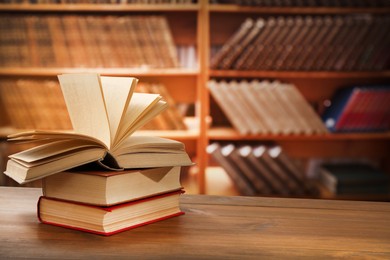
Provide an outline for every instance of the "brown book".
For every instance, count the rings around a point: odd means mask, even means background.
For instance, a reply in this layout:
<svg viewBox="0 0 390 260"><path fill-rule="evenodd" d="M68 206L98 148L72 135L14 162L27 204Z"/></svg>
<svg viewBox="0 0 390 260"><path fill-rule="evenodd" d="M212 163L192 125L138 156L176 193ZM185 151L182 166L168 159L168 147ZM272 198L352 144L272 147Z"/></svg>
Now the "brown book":
<svg viewBox="0 0 390 260"><path fill-rule="evenodd" d="M273 17L271 17L266 20L266 25L269 29L269 33L264 38L262 42L259 42L259 39L257 40L258 44L253 56L251 56L249 60L247 65L251 70L262 69L259 63L260 63L265 59L269 52L273 43L278 36L280 29L281 28L277 26L277 21L278 20Z"/></svg>
<svg viewBox="0 0 390 260"><path fill-rule="evenodd" d="M296 22L297 18L287 17L286 16L285 23L286 23L285 28L287 28L288 32L286 36L283 41L282 41L274 48L272 58L273 56L273 61L269 64L268 69L271 70L280 70L285 61L288 54L291 50L293 45L294 40L297 38L299 33L300 33L301 27L299 22Z"/></svg>
<svg viewBox="0 0 390 260"><path fill-rule="evenodd" d="M256 21L250 30L244 38L237 44L234 47L230 52L226 54L224 59L221 61L220 66L221 69L230 69L234 68L234 64L240 56L245 50L245 49L253 43L253 41L259 33L263 27L263 25L262 21Z"/></svg>
<svg viewBox="0 0 390 260"><path fill-rule="evenodd" d="M293 177L300 186L305 194L309 194L313 195L317 193L317 191L315 187L309 180L305 175L304 168L300 167L285 153L280 146L276 145L268 149L268 153L280 167L284 169L289 175Z"/></svg>
<svg viewBox="0 0 390 260"><path fill-rule="evenodd" d="M390 43L389 29L390 21L389 17L382 17L376 19L380 21L378 21L377 26L381 27L379 32L371 38L372 42L370 42L369 46L366 50L363 56L360 60L358 64L358 70L383 70L389 67L389 54L388 47Z"/></svg>
<svg viewBox="0 0 390 260"><path fill-rule="evenodd" d="M315 70L314 65L318 59L320 59L323 54L324 49L330 46L324 44L328 39L332 37L332 31L334 24L332 17L327 16L325 17L315 17L315 23L321 23L321 29L318 33L313 42L308 48L306 52L305 58L303 58L303 63L300 70L308 71Z"/></svg>
<svg viewBox="0 0 390 260"><path fill-rule="evenodd" d="M100 50L99 42L98 38L103 37L108 37L102 35L108 32L101 33L100 28L104 27L101 22L102 17L98 18L98 19L92 16L80 16L77 20L82 40L87 57L89 66L94 67L103 67L104 63L103 64L104 57ZM111 53L110 53L109 57L111 61L111 59L115 59L117 57Z"/></svg>
<svg viewBox="0 0 390 260"><path fill-rule="evenodd" d="M166 18L161 16L150 16L147 20L146 26L146 30L148 30L150 38L153 44L154 52L156 53L156 57L159 57L159 67L164 68L174 68L179 67L177 52L169 26L168 22Z"/></svg>
<svg viewBox="0 0 390 260"><path fill-rule="evenodd" d="M210 67L213 69L222 69L221 64L227 55L229 55L238 44L243 41L252 28L254 24L253 20L248 18L245 21L240 27L227 41L211 60L210 63Z"/></svg>
<svg viewBox="0 0 390 260"><path fill-rule="evenodd" d="M132 47L132 49L135 55L135 63L137 67L147 67L148 63L145 55L146 51L143 45L143 37L140 33L141 28L139 22L136 20L139 18L134 18L130 16L126 17L126 24L127 32L129 35L129 43Z"/></svg>
<svg viewBox="0 0 390 260"><path fill-rule="evenodd" d="M233 144L229 144L225 146L223 146L222 150L230 151L232 152L227 152L227 153L226 157L239 169L239 173L243 175L252 185L256 190L256 194L268 195L271 194L271 190L261 178L259 178L255 172L244 159L240 155L238 149L240 149Z"/></svg>
<svg viewBox="0 0 390 260"><path fill-rule="evenodd" d="M241 195L249 196L253 196L257 194L256 190L250 182L241 174L239 170L227 157L233 150L229 147L223 149L220 144L216 143L212 143L206 149L208 154L212 155L216 162L218 162L220 165L226 172L232 180L237 189Z"/></svg>
<svg viewBox="0 0 390 260"><path fill-rule="evenodd" d="M316 52L317 52L316 48L324 39L328 33L328 29L325 25L322 17L315 16L312 20L312 25L311 23L310 29L303 43L300 47L299 53L294 65L294 70L306 70L305 63L314 58Z"/></svg>
<svg viewBox="0 0 390 260"><path fill-rule="evenodd" d="M67 44L65 31L63 25L63 20L59 18L61 17L52 16L48 16L47 19L51 37L52 37L54 55L55 57L55 66L58 67L70 67L72 66L72 62L71 60L69 47Z"/></svg>
<svg viewBox="0 0 390 260"><path fill-rule="evenodd" d="M285 54L280 59L284 61L279 68L279 69L284 70L294 70L294 63L297 58L298 53L300 49L300 47L304 42L311 28L307 25L310 23L311 19L310 17L301 17L299 16L295 18L295 26L299 27L298 28L298 32L297 30L296 35L292 40L292 41L286 48Z"/></svg>
<svg viewBox="0 0 390 260"><path fill-rule="evenodd" d="M324 40L317 48L318 53L320 53L320 54L315 61L311 67L311 70L315 70L317 71L324 70L324 65L329 56L331 55L333 50L333 46L336 44L337 40L339 34L343 33L344 23L344 19L341 17L338 16L330 18L331 23L331 27L329 32L327 36Z"/></svg>
<svg viewBox="0 0 390 260"><path fill-rule="evenodd" d="M89 66L89 61L86 52L78 22L79 16L73 15L67 15L65 16L61 16L60 18L64 27L67 43L69 53L71 57L73 67L85 67Z"/></svg>
<svg viewBox="0 0 390 260"><path fill-rule="evenodd" d="M275 28L275 22L274 18L270 18L266 20L259 19L257 23L262 22L264 27L250 46L244 50L243 54L237 62L237 67L247 70L254 70L256 67L256 62L260 60L264 55L267 50L266 48L271 40L276 35Z"/></svg>
<svg viewBox="0 0 390 260"><path fill-rule="evenodd" d="M328 58L324 65L324 70L328 71L332 71L337 70L337 63L343 59L343 55L345 55L347 49L352 47L352 43L357 40L359 34L362 29L356 21L356 19L352 17L345 17L344 20L345 20L344 29L344 33L338 34L339 38L335 45L333 50L331 54Z"/></svg>
<svg viewBox="0 0 390 260"><path fill-rule="evenodd" d="M25 21L26 26L27 24L27 29L28 45L30 49L30 66L33 67L41 67L39 55L38 35L36 25L36 20L39 18L35 16L26 16L24 17Z"/></svg>
<svg viewBox="0 0 390 260"><path fill-rule="evenodd" d="M256 38L252 41L254 42L246 47L242 52L235 62L233 67L238 70L249 69L251 68L251 62L252 64L254 58L253 57L258 51L259 46L264 42L264 40L271 31L269 27L266 26L266 22L263 18L258 18L256 23L258 24L259 28L259 32L256 36Z"/></svg>
<svg viewBox="0 0 390 260"><path fill-rule="evenodd" d="M15 81L10 79L2 79L0 89L0 97L1 103L4 108L2 114L4 114L3 119L7 118L8 119L3 121L9 121L10 125L15 128L21 128L21 127L25 120L23 108L20 104L21 100L20 99L19 93L14 85L15 85Z"/></svg>
<svg viewBox="0 0 390 260"><path fill-rule="evenodd" d="M44 93L46 100L47 104L47 108L50 112L50 129L55 130L60 130L58 129L67 130L72 130L72 125L68 113L63 95L61 89L59 85L56 81L52 80L45 80L44 85ZM34 84L41 84L39 80Z"/></svg>
<svg viewBox="0 0 390 260"><path fill-rule="evenodd" d="M300 195L304 194L304 190L300 187L299 183L286 171L276 163L274 159L269 155L268 151L268 147L261 155L259 158L263 159L262 160L268 167L282 182L286 188L291 194ZM259 152L257 147L254 149L254 153L258 153Z"/></svg>
<svg viewBox="0 0 390 260"><path fill-rule="evenodd" d="M277 59L278 52L279 46L281 46L286 40L286 39L291 31L292 27L292 23L288 20L281 16L276 19L276 28L278 28L278 32L276 36L268 46L269 46L268 50L265 52L265 56L257 62L256 67L259 70L270 70L273 66Z"/></svg>
<svg viewBox="0 0 390 260"><path fill-rule="evenodd" d="M265 146L258 146L254 152L254 146L247 145L240 148L239 152L241 157L245 159L249 166L249 167L253 168L258 176L263 179L265 183L267 183L275 195L281 195L286 196L291 193L285 188L283 183L268 167L261 159L262 154L265 152L266 148Z"/></svg>

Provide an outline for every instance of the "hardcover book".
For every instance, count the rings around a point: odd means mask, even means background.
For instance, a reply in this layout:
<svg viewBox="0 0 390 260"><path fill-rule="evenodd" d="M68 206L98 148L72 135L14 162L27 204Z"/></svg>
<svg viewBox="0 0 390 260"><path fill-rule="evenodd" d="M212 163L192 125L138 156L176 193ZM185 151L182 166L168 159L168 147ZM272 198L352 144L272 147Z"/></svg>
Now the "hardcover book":
<svg viewBox="0 0 390 260"><path fill-rule="evenodd" d="M92 233L107 236L138 227L184 214L179 207L179 197L182 191L175 191L177 192L168 193L122 204L118 204L110 207L103 207L87 205L80 203L41 197L38 202L38 218L43 223Z"/></svg>
<svg viewBox="0 0 390 260"><path fill-rule="evenodd" d="M49 176L42 180L42 187L43 195L47 197L52 198L100 206L108 206L136 200L151 196L179 190L181 190L180 175L181 167L165 167L142 169L136 169L120 171L106 171L91 169L85 166L80 169L74 169Z"/></svg>

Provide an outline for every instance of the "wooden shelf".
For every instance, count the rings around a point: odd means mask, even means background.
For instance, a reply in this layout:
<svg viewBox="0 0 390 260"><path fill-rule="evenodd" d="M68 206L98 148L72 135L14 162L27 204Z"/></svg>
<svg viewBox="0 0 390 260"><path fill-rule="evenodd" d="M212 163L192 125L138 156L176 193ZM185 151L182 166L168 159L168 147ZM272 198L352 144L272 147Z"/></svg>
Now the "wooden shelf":
<svg viewBox="0 0 390 260"><path fill-rule="evenodd" d="M99 73L103 75L118 76L141 76L145 77L150 76L169 77L178 76L187 76L194 77L198 75L198 70L194 69L180 69L182 68L167 69L127 68L0 68L0 76L55 76L59 74L68 73L83 73L87 72L94 73Z"/></svg>
<svg viewBox="0 0 390 260"><path fill-rule="evenodd" d="M210 77L223 78L276 78L287 79L291 78L310 79L327 79L332 78L336 79L351 78L390 78L390 71L378 71L368 72L364 71L360 72L332 72L312 71L314 72L306 71L245 71L223 70L210 70L209 73Z"/></svg>
<svg viewBox="0 0 390 260"><path fill-rule="evenodd" d="M356 141L379 140L383 140L390 141L390 132L378 133L335 133L311 135L271 135L273 134L265 135L241 135L235 130L231 128L221 128L213 128L208 131L208 137L213 140L252 140L275 141Z"/></svg>
<svg viewBox="0 0 390 260"><path fill-rule="evenodd" d="M390 13L390 8L359 8L347 7L343 8L339 7L263 7L249 6L245 6L222 4L213 4L209 5L209 12L232 13L247 13L270 14L348 14L361 13L386 14Z"/></svg>
<svg viewBox="0 0 390 260"><path fill-rule="evenodd" d="M52 11L59 12L57 11L66 12L131 12L175 12L195 12L199 10L199 4L0 4L0 11L24 12L33 11L46 11L44 12Z"/></svg>

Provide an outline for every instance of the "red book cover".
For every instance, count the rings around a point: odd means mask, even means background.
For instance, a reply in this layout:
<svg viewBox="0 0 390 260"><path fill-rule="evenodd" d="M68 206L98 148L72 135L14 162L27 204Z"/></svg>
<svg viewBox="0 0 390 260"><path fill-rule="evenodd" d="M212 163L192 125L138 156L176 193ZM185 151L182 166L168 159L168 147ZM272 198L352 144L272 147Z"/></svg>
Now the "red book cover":
<svg viewBox="0 0 390 260"><path fill-rule="evenodd" d="M96 211L102 211L102 215L106 212L112 213L119 209L123 208L127 208L131 209L138 204L147 203L151 201L160 200L169 197L182 194L184 191L179 191L171 192L134 201L107 207L101 206L97 206L80 203L57 199L49 198L42 196L39 198L37 206L37 212L38 218L41 223L62 227L91 233L100 235L109 236L114 234L146 225L170 218L184 214L185 213L178 208L173 212L166 211L166 213L161 213L158 217L150 218L147 220L129 225L125 227L114 230L109 232L96 230L82 227L76 224L74 225L61 223L61 221L51 221L42 216L42 208L41 208L43 200L50 201L54 201L58 202L64 206L69 205L76 205L80 206L84 208L90 208ZM146 214L153 213L155 212L147 212Z"/></svg>

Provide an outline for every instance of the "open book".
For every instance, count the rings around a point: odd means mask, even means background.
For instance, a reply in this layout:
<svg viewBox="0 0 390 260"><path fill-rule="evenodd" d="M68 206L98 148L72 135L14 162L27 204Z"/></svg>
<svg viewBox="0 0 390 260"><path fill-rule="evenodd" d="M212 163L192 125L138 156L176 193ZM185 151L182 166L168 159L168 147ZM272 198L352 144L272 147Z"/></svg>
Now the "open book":
<svg viewBox="0 0 390 260"><path fill-rule="evenodd" d="M152 119L168 106L159 94L139 93L134 93L134 89L137 83L137 79L128 77L106 77L95 74L66 74L58 76L71 121L75 132L41 131L32 131L9 135L9 141L35 142L39 144L32 148L9 156L9 159L5 173L19 183L24 183L45 177L52 174L95 161L107 168L115 170L134 168L141 168L192 165L191 161L185 150L184 144L177 141L151 136L131 136L135 131Z"/></svg>

